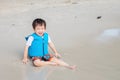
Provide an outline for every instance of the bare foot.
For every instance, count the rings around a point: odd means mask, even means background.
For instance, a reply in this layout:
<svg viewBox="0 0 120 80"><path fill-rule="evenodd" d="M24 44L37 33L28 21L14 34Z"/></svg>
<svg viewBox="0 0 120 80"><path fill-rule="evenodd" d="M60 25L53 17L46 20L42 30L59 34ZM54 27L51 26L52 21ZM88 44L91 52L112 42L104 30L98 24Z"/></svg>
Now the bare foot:
<svg viewBox="0 0 120 80"><path fill-rule="evenodd" d="M74 70L76 69L76 65L72 65L74 66L68 66L69 69Z"/></svg>

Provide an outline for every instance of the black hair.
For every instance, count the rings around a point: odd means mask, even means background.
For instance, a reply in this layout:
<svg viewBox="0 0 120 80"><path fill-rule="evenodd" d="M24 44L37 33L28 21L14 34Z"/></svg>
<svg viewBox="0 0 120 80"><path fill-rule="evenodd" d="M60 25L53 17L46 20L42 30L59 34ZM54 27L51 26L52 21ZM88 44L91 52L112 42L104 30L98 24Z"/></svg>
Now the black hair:
<svg viewBox="0 0 120 80"><path fill-rule="evenodd" d="M42 26L43 24L46 30L46 21L40 18L38 18L34 20L32 24L33 28L34 29L35 29L37 25L41 25Z"/></svg>

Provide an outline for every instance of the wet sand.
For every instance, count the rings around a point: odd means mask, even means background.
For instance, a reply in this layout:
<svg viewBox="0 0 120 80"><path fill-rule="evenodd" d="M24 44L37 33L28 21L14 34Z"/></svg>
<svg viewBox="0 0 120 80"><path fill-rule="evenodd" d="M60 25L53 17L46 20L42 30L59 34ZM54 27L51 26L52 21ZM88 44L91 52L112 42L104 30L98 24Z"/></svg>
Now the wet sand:
<svg viewBox="0 0 120 80"><path fill-rule="evenodd" d="M5 1L1 1L0 6L0 45L1 43L0 48L1 48L0 53L1 53L0 60L0 73L1 77L0 79L7 80L59 80L57 79L66 80L120 80L120 57L119 59L120 53L120 1L118 0L82 0L62 0L58 1L54 0L41 1L43 0L29 1L22 0L20 1L12 0L11 2L7 0ZM58 51L62 56L62 59L68 63L77 65L77 69L76 71L72 71L68 69L66 69L62 67L53 67L49 66L38 68L33 67L31 61L26 65L22 64L21 60L22 60L25 41L24 37L28 35L33 32L31 24L34 19L39 17L45 19L47 23L47 31L50 35L52 40L55 44L56 47ZM97 17L102 17L98 19Z"/></svg>

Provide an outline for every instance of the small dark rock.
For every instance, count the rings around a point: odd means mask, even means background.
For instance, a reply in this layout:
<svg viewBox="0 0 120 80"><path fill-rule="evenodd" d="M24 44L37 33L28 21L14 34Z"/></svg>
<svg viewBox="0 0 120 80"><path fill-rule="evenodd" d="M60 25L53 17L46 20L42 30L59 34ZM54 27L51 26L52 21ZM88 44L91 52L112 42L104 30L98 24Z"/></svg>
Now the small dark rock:
<svg viewBox="0 0 120 80"><path fill-rule="evenodd" d="M79 4L76 2L72 2L72 4Z"/></svg>
<svg viewBox="0 0 120 80"><path fill-rule="evenodd" d="M30 5L34 5L34 3L30 3Z"/></svg>
<svg viewBox="0 0 120 80"><path fill-rule="evenodd" d="M77 16L74 16L74 18L77 18Z"/></svg>
<svg viewBox="0 0 120 80"><path fill-rule="evenodd" d="M15 26L15 24L12 24L12 26Z"/></svg>
<svg viewBox="0 0 120 80"><path fill-rule="evenodd" d="M102 16L98 16L97 19L101 19Z"/></svg>

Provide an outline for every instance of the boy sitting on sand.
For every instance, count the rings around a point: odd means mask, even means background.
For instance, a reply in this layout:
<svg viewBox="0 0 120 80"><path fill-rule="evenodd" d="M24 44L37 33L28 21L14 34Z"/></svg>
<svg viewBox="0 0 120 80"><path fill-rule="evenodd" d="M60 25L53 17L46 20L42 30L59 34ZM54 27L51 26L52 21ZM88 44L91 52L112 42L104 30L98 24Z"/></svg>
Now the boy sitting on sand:
<svg viewBox="0 0 120 80"><path fill-rule="evenodd" d="M39 67L46 65L50 65L57 66L55 65L63 66L70 69L75 69L75 66L71 66L63 61L57 58L57 57L61 57L60 54L58 54L57 50L56 50L54 45L50 38L50 37L46 31L46 24L45 20L38 18L34 20L32 24L34 32L34 33L26 37L27 43L26 41L26 45L24 51L23 63L25 63L25 65L28 61L28 57L30 57L32 59L33 63L34 66ZM48 50L48 46L50 47L55 54L56 55L50 54L49 54Z"/></svg>

